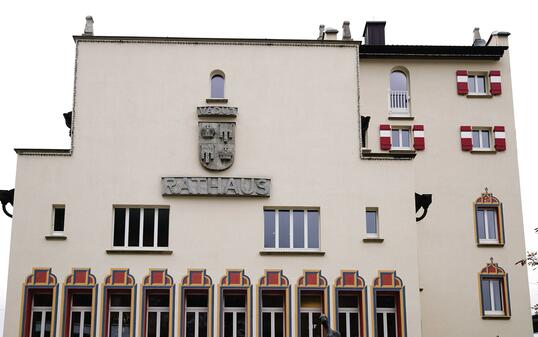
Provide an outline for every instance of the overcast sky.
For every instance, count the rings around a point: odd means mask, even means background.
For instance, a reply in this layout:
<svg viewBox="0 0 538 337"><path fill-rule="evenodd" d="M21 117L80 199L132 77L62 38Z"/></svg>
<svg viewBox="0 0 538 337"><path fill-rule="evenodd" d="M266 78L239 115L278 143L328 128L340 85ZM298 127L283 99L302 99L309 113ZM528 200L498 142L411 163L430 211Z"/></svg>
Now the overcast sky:
<svg viewBox="0 0 538 337"><path fill-rule="evenodd" d="M308 39L317 37L319 23L340 29L344 20L350 20L353 39L360 39L365 20L387 20L386 39L388 44L416 44L471 45L473 27L480 27L483 38L487 39L492 30L511 31L510 48L524 219L527 232L527 249L538 249L538 234L533 234L532 228L538 227L538 214L533 208L538 199L533 192L538 190L538 165L535 144L538 113L535 103L537 70L535 57L538 50L535 23L536 8L531 8L532 1L513 2L493 0L460 1L455 0L438 3L431 1L341 1L295 0L248 1L244 0L152 1L128 1L102 0L83 1L3 0L0 5L0 189L14 188L16 161L14 147L67 148L71 142L61 114L72 109L75 46L71 36L83 33L85 15L94 15L96 35L127 35L150 36L280 38ZM3 318L7 278L11 221L0 213L0 333L3 333ZM533 303L538 303L538 271L529 273Z"/></svg>

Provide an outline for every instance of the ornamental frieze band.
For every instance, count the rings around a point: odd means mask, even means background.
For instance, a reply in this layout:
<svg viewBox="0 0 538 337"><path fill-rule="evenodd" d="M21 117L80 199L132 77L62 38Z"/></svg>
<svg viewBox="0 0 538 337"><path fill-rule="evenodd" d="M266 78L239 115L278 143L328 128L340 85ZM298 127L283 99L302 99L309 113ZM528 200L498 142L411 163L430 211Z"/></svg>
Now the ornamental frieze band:
<svg viewBox="0 0 538 337"><path fill-rule="evenodd" d="M197 107L197 113L199 117L210 117L214 116L219 117L236 117L236 116L238 112L238 108L236 107L220 106L204 106L202 107Z"/></svg>
<svg viewBox="0 0 538 337"><path fill-rule="evenodd" d="M268 178L247 178L225 177L163 177L161 180L162 196L226 196L249 197L270 197L271 180Z"/></svg>

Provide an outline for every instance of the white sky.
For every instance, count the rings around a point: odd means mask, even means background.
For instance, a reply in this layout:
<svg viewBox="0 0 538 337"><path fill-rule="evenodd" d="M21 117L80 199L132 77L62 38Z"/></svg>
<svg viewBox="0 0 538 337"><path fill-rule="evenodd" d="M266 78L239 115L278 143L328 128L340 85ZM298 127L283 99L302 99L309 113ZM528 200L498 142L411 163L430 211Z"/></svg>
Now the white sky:
<svg viewBox="0 0 538 337"><path fill-rule="evenodd" d="M379 0L365 1L273 0L269 1L223 0L176 1L100 0L85 1L75 0L3 0L0 5L0 189L10 189L14 186L16 166L14 147L67 148L71 142L61 114L72 110L73 81L75 46L71 36L83 33L86 14L94 17L96 35L128 35L151 36L285 38L317 38L319 23L340 29L344 20L350 20L353 39L360 39L365 20L387 20L386 39L388 44L421 44L470 45L472 41L472 29L477 26L481 28L482 36L486 41L491 31L500 30L511 32L510 47L524 219L527 232L527 249L538 249L538 234L533 233L532 228L538 227L538 214L531 209L538 199L533 192L538 190L538 162L535 158L535 131L538 119L535 103L537 70L536 62L538 31L534 25L538 6L527 0L515 2L492 0L461 1L455 0L442 2L407 0L393 1ZM0 331L2 333L7 277L11 220L0 213ZM538 280L538 270L529 274L533 303L538 303Z"/></svg>

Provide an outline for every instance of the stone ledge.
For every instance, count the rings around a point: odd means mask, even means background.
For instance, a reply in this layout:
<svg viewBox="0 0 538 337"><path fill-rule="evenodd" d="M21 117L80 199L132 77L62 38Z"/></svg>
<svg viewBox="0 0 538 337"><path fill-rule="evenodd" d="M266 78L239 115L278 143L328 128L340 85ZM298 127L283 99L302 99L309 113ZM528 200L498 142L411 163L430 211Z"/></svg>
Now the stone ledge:
<svg viewBox="0 0 538 337"><path fill-rule="evenodd" d="M62 241L67 239L67 236L65 235L46 235L45 238L46 240L50 240L54 241L54 240L58 241Z"/></svg>
<svg viewBox="0 0 538 337"><path fill-rule="evenodd" d="M363 238L363 242L368 243L381 243L385 240L382 238Z"/></svg>
<svg viewBox="0 0 538 337"><path fill-rule="evenodd" d="M228 99L226 98L207 98L206 101L206 103L228 103Z"/></svg>
<svg viewBox="0 0 538 337"><path fill-rule="evenodd" d="M259 254L263 256L264 255L281 255L300 256L298 255L304 256L308 255L317 256L324 256L326 252L320 251L280 251L274 250L276 251L260 251Z"/></svg>
<svg viewBox="0 0 538 337"><path fill-rule="evenodd" d="M126 254L139 255L137 254L144 255L153 255L151 254L160 255L172 255L173 251L168 249L146 249L140 248L142 249L107 249L106 252L108 254Z"/></svg>

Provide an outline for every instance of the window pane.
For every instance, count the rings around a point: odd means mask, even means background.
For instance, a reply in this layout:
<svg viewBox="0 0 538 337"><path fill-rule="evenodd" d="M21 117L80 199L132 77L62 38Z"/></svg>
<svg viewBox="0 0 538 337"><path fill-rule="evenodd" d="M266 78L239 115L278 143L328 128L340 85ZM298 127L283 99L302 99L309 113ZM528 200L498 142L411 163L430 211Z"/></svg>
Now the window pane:
<svg viewBox="0 0 538 337"><path fill-rule="evenodd" d="M377 337L385 337L384 330L384 321L383 314L381 313L377 313L376 316L376 317Z"/></svg>
<svg viewBox="0 0 538 337"><path fill-rule="evenodd" d="M229 312L225 312L227 313L224 313L224 337L234 337L233 334L233 313Z"/></svg>
<svg viewBox="0 0 538 337"><path fill-rule="evenodd" d="M88 293L89 294L73 294L72 301L73 306L82 307L91 307L92 303L92 295Z"/></svg>
<svg viewBox="0 0 538 337"><path fill-rule="evenodd" d="M224 78L220 75L214 75L211 79L211 98L224 98Z"/></svg>
<svg viewBox="0 0 538 337"><path fill-rule="evenodd" d="M275 333L275 337L284 337L284 320L283 316L284 314L279 312L274 314L275 316L275 328L274 326Z"/></svg>
<svg viewBox="0 0 538 337"><path fill-rule="evenodd" d="M272 308L283 308L284 304L284 296L280 295L262 295L262 305L263 307Z"/></svg>
<svg viewBox="0 0 538 337"><path fill-rule="evenodd" d="M490 281L492 284L493 288L494 306L494 310L497 311L503 311L502 302L501 288L501 284L500 280L492 280Z"/></svg>
<svg viewBox="0 0 538 337"><path fill-rule="evenodd" d="M284 210L282 210L278 212L279 218L279 248L289 248L290 246L290 211Z"/></svg>
<svg viewBox="0 0 538 337"><path fill-rule="evenodd" d="M48 307L52 306L52 294L48 293L36 293L38 294L34 294L34 306L41 306Z"/></svg>
<svg viewBox="0 0 538 337"><path fill-rule="evenodd" d="M485 77L483 76L478 76L476 77L477 81L477 85L476 92L479 93L485 93Z"/></svg>
<svg viewBox="0 0 538 337"><path fill-rule="evenodd" d="M468 76L468 89L470 93L476 93L475 76Z"/></svg>
<svg viewBox="0 0 538 337"><path fill-rule="evenodd" d="M169 209L159 209L158 212L158 242L157 240L158 247L168 247L169 239Z"/></svg>
<svg viewBox="0 0 538 337"><path fill-rule="evenodd" d="M375 211L366 211L366 232L369 234L377 234L377 212Z"/></svg>
<svg viewBox="0 0 538 337"><path fill-rule="evenodd" d="M147 326L148 333L148 337L158 337L157 334L157 312L148 312L148 328Z"/></svg>
<svg viewBox="0 0 538 337"><path fill-rule="evenodd" d="M187 312L186 315L186 337L195 337L195 313L193 312ZM203 336L198 336L201 337Z"/></svg>
<svg viewBox="0 0 538 337"><path fill-rule="evenodd" d="M143 225L143 246L148 247L154 246L154 230L155 214L155 210L146 208L145 210L144 208Z"/></svg>
<svg viewBox="0 0 538 337"><path fill-rule="evenodd" d="M300 325L301 331L301 337L309 337L309 317L308 313L301 313L300 317L301 317Z"/></svg>
<svg viewBox="0 0 538 337"><path fill-rule="evenodd" d="M473 147L478 148L480 147L480 132L477 130L473 130L472 133L472 143Z"/></svg>
<svg viewBox="0 0 538 337"><path fill-rule="evenodd" d="M150 308L151 307L168 307L169 305L169 295L167 294L162 294L160 295L150 295L148 300Z"/></svg>
<svg viewBox="0 0 538 337"><path fill-rule="evenodd" d="M188 295L187 296L187 307L207 307L208 303L208 296L205 294L190 294Z"/></svg>
<svg viewBox="0 0 538 337"><path fill-rule="evenodd" d="M350 316L350 337L359 337L359 324L358 313L351 313Z"/></svg>
<svg viewBox="0 0 538 337"><path fill-rule="evenodd" d="M111 337L118 337L119 317L119 313L117 312L111 312L110 315L110 328L109 332Z"/></svg>
<svg viewBox="0 0 538 337"><path fill-rule="evenodd" d="M482 147L485 148L490 148L490 140L489 131L485 130L482 130L481 133L482 143Z"/></svg>
<svg viewBox="0 0 538 337"><path fill-rule="evenodd" d="M400 140L399 136L400 130L396 129L394 129L391 131L392 137L392 147L401 147Z"/></svg>
<svg viewBox="0 0 538 337"><path fill-rule="evenodd" d="M40 337L41 333L41 327L42 313L40 312L35 312L33 313L32 326L32 337Z"/></svg>
<svg viewBox="0 0 538 337"><path fill-rule="evenodd" d="M79 337L80 335L81 312L74 311L71 315L71 337Z"/></svg>
<svg viewBox="0 0 538 337"><path fill-rule="evenodd" d="M346 314L344 313L339 313L338 316L338 328L341 335L341 337L347 337L347 331L346 318Z"/></svg>
<svg viewBox="0 0 538 337"><path fill-rule="evenodd" d="M299 210L301 211L294 210L293 213L293 247L296 248L304 248L305 243L304 242L304 219L305 211Z"/></svg>
<svg viewBox="0 0 538 337"><path fill-rule="evenodd" d="M64 231L65 210L65 208L61 207L56 207L58 208L54 208L54 231L56 231L60 232Z"/></svg>
<svg viewBox="0 0 538 337"><path fill-rule="evenodd" d="M114 246L124 246L125 244L125 221L126 209L124 208L116 208L114 211Z"/></svg>
<svg viewBox="0 0 538 337"><path fill-rule="evenodd" d="M319 248L319 212L317 211L309 211L307 212L308 220L308 248Z"/></svg>
<svg viewBox="0 0 538 337"><path fill-rule="evenodd" d="M84 316L83 336L84 337L90 337L91 333L91 312L86 312L85 311Z"/></svg>
<svg viewBox="0 0 538 337"><path fill-rule="evenodd" d="M497 231L496 212L493 210L487 210L487 214L488 228L489 239L497 239Z"/></svg>
<svg viewBox="0 0 538 337"><path fill-rule="evenodd" d="M199 333L198 337L207 337L207 313L203 312L200 312L199 315L199 325L198 329Z"/></svg>
<svg viewBox="0 0 538 337"><path fill-rule="evenodd" d="M246 295L225 295L224 297L224 301L225 307L241 307L241 308L245 307L245 303L246 303L245 299Z"/></svg>
<svg viewBox="0 0 538 337"><path fill-rule="evenodd" d="M401 130L402 136L402 147L410 147L410 131L406 129L402 129L404 130Z"/></svg>
<svg viewBox="0 0 538 337"><path fill-rule="evenodd" d="M489 280L483 279L482 278L481 285L483 306L483 310L486 311L490 311L492 310L492 306L490 292L490 287Z"/></svg>
<svg viewBox="0 0 538 337"><path fill-rule="evenodd" d="M160 328L160 337L168 337L169 333L169 316L168 312L163 312L161 313Z"/></svg>
<svg viewBox="0 0 538 337"><path fill-rule="evenodd" d="M264 213L264 247L267 248L275 248L275 211L271 210L265 210Z"/></svg>
<svg viewBox="0 0 538 337"><path fill-rule="evenodd" d="M121 328L122 333L121 337L130 337L130 313L128 312L123 312L122 319L122 330Z"/></svg>
<svg viewBox="0 0 538 337"><path fill-rule="evenodd" d="M48 310L45 314L45 324L44 333L44 337L50 337L51 331L51 317L52 313L49 311Z"/></svg>
<svg viewBox="0 0 538 337"><path fill-rule="evenodd" d="M262 337L271 337L271 313L265 312L263 313L262 314Z"/></svg>
<svg viewBox="0 0 538 337"><path fill-rule="evenodd" d="M393 71L390 76L390 86L391 90L404 91L408 90L407 89L407 80L406 76L403 72L399 71Z"/></svg>
<svg viewBox="0 0 538 337"><path fill-rule="evenodd" d="M378 295L377 298L377 307L380 308L395 308L395 296L384 296Z"/></svg>
<svg viewBox="0 0 538 337"><path fill-rule="evenodd" d="M397 337L396 332L396 317L395 313L387 313L387 337Z"/></svg>
<svg viewBox="0 0 538 337"><path fill-rule="evenodd" d="M140 238L139 236L140 232L140 209L136 208L130 208L129 211L129 222L128 245L131 246L139 246L139 242Z"/></svg>
<svg viewBox="0 0 538 337"><path fill-rule="evenodd" d="M237 313L237 337L245 337L246 326L245 325L245 313Z"/></svg>
<svg viewBox="0 0 538 337"><path fill-rule="evenodd" d="M358 308L358 295L339 295L339 302L338 304L340 308Z"/></svg>
<svg viewBox="0 0 538 337"><path fill-rule="evenodd" d="M129 294L118 294L116 295L112 295L111 298L111 306L114 307L130 307L131 303L130 296Z"/></svg>
<svg viewBox="0 0 538 337"><path fill-rule="evenodd" d="M312 313L312 320L313 336L316 337L321 337L321 324L318 324L320 319L321 313Z"/></svg>
<svg viewBox="0 0 538 337"><path fill-rule="evenodd" d="M484 210L482 210L478 209L476 212L476 216L478 235L479 239L486 239L485 230Z"/></svg>

